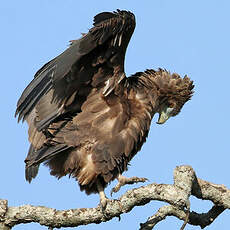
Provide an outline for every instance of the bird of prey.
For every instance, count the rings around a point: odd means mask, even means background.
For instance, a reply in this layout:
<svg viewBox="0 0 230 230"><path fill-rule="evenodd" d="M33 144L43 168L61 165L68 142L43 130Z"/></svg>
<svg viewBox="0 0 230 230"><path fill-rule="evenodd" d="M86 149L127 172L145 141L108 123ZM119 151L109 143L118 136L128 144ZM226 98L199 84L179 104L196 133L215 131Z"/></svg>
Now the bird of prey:
<svg viewBox="0 0 230 230"><path fill-rule="evenodd" d="M162 124L169 118L178 114L183 106L191 97L193 93L193 82L186 76L182 78L176 73L172 74L164 69L153 70L149 69L143 72L139 72L129 77L124 73L124 64L126 49L135 28L135 15L128 11L118 10L114 12L103 12L95 16L93 27L79 39L71 41L71 45L62 53L47 63L35 74L34 78L25 89L18 101L15 115L19 117L17 121L26 120L29 127L29 140L31 144L25 162L26 166L25 173L26 180L30 182L38 173L39 166L42 162L50 168L50 174L59 178L68 174L77 180L81 190L85 190L86 194L99 193L101 206L105 207L108 200L104 192L105 187L115 179L119 182L111 191L116 193L122 185L145 181L146 179L137 177L127 178L122 175L130 161L141 148L147 137L154 114L159 113L158 124Z"/></svg>

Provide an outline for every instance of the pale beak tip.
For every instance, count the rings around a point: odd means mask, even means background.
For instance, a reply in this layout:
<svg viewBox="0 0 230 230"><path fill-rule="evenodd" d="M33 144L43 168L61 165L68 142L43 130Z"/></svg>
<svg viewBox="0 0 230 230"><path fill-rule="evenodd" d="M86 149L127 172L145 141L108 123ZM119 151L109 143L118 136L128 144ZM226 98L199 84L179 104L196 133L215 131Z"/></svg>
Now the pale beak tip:
<svg viewBox="0 0 230 230"><path fill-rule="evenodd" d="M158 121L155 123L160 125L165 123L163 122L161 122Z"/></svg>

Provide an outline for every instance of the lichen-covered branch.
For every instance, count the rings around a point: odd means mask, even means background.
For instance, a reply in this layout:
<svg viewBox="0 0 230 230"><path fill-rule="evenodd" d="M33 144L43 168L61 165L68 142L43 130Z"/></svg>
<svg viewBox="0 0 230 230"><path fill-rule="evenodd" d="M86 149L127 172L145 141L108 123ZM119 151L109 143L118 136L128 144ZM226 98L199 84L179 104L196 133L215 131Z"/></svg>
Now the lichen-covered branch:
<svg viewBox="0 0 230 230"><path fill-rule="evenodd" d="M26 205L18 207L8 207L6 200L0 200L0 230L8 230L17 224L35 222L54 228L67 227L75 227L92 223L98 223L108 221L115 217L120 217L121 214L129 212L136 206L144 205L153 200L166 201L169 205L161 207L156 214L149 218L147 222L140 225L142 230L152 229L157 223L163 220L168 216L174 216L187 222L192 225L198 225L203 228L210 224L226 209L230 209L230 191L223 185L214 184L197 178L193 169L189 166L179 166L174 171L174 184L172 185L155 183L128 191L117 200L113 200L109 201L103 214L100 207L92 208L73 209L61 211L46 207ZM200 199L213 201L214 205L209 212L200 214L194 212L190 212L190 207L189 200L190 194Z"/></svg>
<svg viewBox="0 0 230 230"><path fill-rule="evenodd" d="M143 224L141 224L141 230L151 230L158 223L163 220L168 216L174 216L182 220L186 220L186 213L185 211L171 205L167 205L160 208L156 214L150 217L149 217L147 222ZM211 224L225 209L223 206L213 206L207 213L203 213L199 214L193 211L194 212L189 213L189 216L188 223L192 225L200 226L202 229Z"/></svg>

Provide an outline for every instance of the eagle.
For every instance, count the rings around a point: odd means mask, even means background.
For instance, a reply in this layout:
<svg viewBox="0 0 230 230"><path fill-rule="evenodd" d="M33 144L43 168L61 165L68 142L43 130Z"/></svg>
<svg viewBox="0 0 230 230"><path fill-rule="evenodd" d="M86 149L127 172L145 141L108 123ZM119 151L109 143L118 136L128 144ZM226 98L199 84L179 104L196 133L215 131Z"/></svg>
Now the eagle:
<svg viewBox="0 0 230 230"><path fill-rule="evenodd" d="M151 121L155 114L159 114L158 124L162 124L169 118L177 115L187 101L191 99L194 87L193 83L188 76L181 77L176 73L172 74L168 71L160 68L156 70L148 69L143 72L138 72L130 77L126 77L124 66L125 55L128 44L135 28L135 16L131 11L119 10L113 12L104 12L97 14L94 18L93 27L79 39L71 41L70 46L62 53L47 63L37 71L33 79L25 89L18 101L15 116L18 116L18 120L27 121L29 127L28 131L30 146L25 162L25 178L29 182L38 175L39 165L43 163L50 168L50 174L59 178L68 175L76 179L80 187L86 194L99 193L101 206L105 208L108 200L103 189L114 179L118 179L118 183L110 193L117 192L122 185L143 182L147 179L135 177L125 178L122 174L127 168L130 161L141 148L147 137L150 129Z"/></svg>

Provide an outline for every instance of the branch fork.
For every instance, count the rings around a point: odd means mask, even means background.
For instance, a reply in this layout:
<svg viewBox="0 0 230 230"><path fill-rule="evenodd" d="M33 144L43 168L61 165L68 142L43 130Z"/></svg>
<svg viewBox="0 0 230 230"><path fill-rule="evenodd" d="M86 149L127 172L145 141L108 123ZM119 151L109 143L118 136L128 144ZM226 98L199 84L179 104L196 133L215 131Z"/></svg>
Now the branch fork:
<svg viewBox="0 0 230 230"><path fill-rule="evenodd" d="M87 208L73 209L61 211L46 207L26 205L18 207L8 207L7 200L0 200L0 230L10 230L16 225L24 223L36 222L46 226L50 229L64 227L76 227L81 225L85 225L93 223L99 223L108 221L115 217L120 217L120 215L131 211L136 206L141 206L146 204L153 200L157 200L166 202L169 204L162 207L144 223L140 224L140 230L149 230L154 228L156 224L163 220L168 216L174 216L184 221L184 223L181 229L184 229L186 223L204 228L209 225L226 209L230 209L230 190L223 185L219 185L208 182L201 179L197 178L195 173L191 166L178 166L174 171L174 185L164 184L158 184L154 183L134 189L128 191L117 200L109 200L105 211L106 215L102 212L100 206L93 208ZM197 213L193 211L191 213L189 199L191 195L203 200L209 200L213 202L213 207L206 213Z"/></svg>

